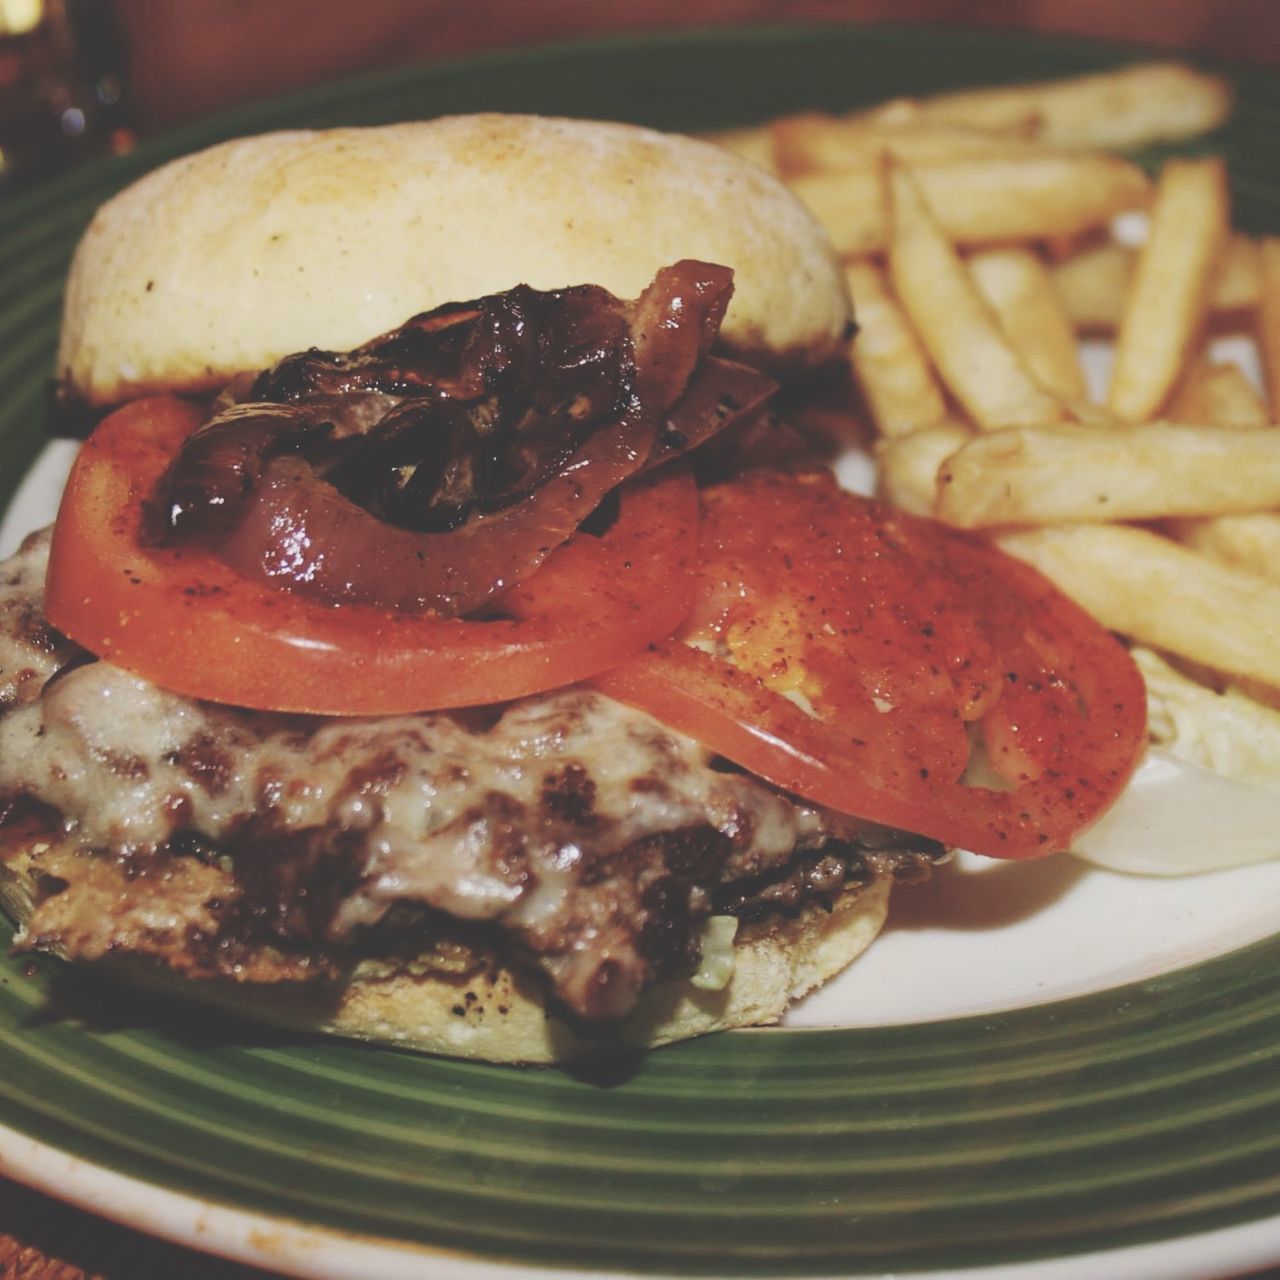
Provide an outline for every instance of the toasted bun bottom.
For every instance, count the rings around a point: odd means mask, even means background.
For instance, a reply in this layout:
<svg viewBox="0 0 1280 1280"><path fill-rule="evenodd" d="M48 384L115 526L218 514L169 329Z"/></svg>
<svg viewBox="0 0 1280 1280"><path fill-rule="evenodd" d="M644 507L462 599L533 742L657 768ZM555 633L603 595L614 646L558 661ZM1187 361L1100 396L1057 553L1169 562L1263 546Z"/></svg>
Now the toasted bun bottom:
<svg viewBox="0 0 1280 1280"><path fill-rule="evenodd" d="M700 990L687 980L671 980L651 990L625 1024L597 1037L584 1035L548 1011L537 988L502 966L463 977L399 972L387 977L357 977L345 984L300 984L248 987L225 983L186 983L195 995L251 1017L280 1026L390 1044L446 1056L507 1063L546 1064L582 1058L621 1048L648 1048L727 1029L776 1023L790 1005L840 972L874 941L887 915L889 881L882 879L839 899L831 911L814 907L794 918L746 928L734 949L735 971L726 987L717 991Z"/></svg>
<svg viewBox="0 0 1280 1280"><path fill-rule="evenodd" d="M499 964L461 975L398 969L387 973L363 972L343 982L244 983L185 979L147 961L114 958L99 963L131 982L194 998L276 1027L372 1041L447 1056L506 1063L547 1064L595 1055L611 1050L654 1047L716 1031L777 1022L790 1005L843 970L874 940L886 918L891 880L886 876L844 893L830 910L813 906L796 916L744 925L734 945L734 974L723 990L701 990L687 980L666 981L647 993L630 1019L598 1036L582 1033L547 1010L538 986ZM21 926L32 916L34 901L29 859L8 840L4 853L5 874L0 879L0 904Z"/></svg>

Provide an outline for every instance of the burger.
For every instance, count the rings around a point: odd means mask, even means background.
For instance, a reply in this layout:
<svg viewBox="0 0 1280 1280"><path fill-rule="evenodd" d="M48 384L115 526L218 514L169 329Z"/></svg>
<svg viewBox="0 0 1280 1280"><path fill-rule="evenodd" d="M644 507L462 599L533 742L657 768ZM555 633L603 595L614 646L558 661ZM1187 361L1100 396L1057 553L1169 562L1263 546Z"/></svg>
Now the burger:
<svg viewBox="0 0 1280 1280"><path fill-rule="evenodd" d="M1052 852L1110 803L1142 748L1142 685L1122 649L1038 577L983 545L842 494L827 475L789 466L796 438L773 410L777 388L843 357L852 323L842 270L818 225L771 176L711 145L622 125L485 114L373 129L265 135L218 146L155 171L100 209L77 250L68 284L57 373L64 407L101 420L79 455L57 520L0 569L0 861L18 945L172 987L282 1025L497 1061L542 1062L767 1022L853 961L881 928L892 883L923 877L954 843L1008 857Z"/></svg>

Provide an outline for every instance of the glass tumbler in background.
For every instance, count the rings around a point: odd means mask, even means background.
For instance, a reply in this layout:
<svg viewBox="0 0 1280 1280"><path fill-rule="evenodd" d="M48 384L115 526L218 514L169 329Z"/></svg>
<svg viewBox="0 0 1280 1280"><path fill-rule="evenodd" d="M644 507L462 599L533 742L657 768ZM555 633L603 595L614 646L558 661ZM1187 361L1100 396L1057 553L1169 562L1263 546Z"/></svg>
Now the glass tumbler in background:
<svg viewBox="0 0 1280 1280"><path fill-rule="evenodd" d="M123 46L107 0L0 0L0 195L60 171L91 155L128 150L135 140L128 113Z"/></svg>

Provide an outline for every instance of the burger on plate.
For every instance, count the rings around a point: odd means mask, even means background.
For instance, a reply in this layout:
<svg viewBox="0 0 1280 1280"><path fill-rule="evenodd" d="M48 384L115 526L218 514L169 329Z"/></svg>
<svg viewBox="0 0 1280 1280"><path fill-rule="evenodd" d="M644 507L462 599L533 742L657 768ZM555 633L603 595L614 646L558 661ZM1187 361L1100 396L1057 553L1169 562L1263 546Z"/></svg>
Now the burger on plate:
<svg viewBox="0 0 1280 1280"><path fill-rule="evenodd" d="M78 248L68 286L58 372L63 402L102 420L80 453L53 532L35 533L0 571L0 857L19 944L168 984L278 1023L498 1061L540 1062L769 1021L848 964L879 931L893 880L918 878L954 844L1005 857L1053 852L1115 797L1142 746L1142 684L1122 648L1045 583L984 545L840 493L829 476L786 466L791 435L769 406L778 385L842 357L852 321L842 273L824 233L772 177L711 145L616 124L484 115L364 130L277 134L227 143L159 169L102 207Z"/></svg>

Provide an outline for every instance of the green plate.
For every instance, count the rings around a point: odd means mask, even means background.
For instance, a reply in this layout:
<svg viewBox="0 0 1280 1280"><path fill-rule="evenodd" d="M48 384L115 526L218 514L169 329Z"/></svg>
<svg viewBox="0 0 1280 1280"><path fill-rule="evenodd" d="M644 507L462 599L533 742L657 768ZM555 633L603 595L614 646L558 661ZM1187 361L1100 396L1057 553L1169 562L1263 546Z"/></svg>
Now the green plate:
<svg viewBox="0 0 1280 1280"><path fill-rule="evenodd" d="M9 1174L184 1242L307 1274L417 1275L427 1251L439 1276L500 1277L528 1268L753 1275L848 1275L1026 1264L1019 1276L1201 1275L1280 1260L1280 934L1236 952L1072 999L965 1018L853 1029L744 1032L705 1039L616 1066L611 1075L487 1068L340 1043L288 1040L207 1013L130 998L51 964L4 963L0 971L0 1162ZM63 274L74 242L98 202L158 162L226 136L284 126L372 123L484 108L605 116L688 130L744 122L803 107L846 107L904 93L1085 71L1132 59L1135 51L1087 43L941 31L828 27L710 32L536 49L333 85L205 123L10 201L0 212L0 495L7 501L37 454ZM1241 70L1237 119L1219 141L1231 158L1239 225L1280 230L1280 81Z"/></svg>

